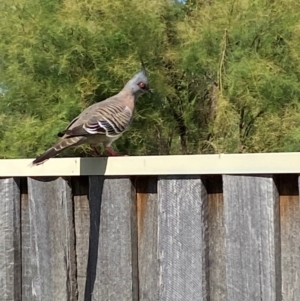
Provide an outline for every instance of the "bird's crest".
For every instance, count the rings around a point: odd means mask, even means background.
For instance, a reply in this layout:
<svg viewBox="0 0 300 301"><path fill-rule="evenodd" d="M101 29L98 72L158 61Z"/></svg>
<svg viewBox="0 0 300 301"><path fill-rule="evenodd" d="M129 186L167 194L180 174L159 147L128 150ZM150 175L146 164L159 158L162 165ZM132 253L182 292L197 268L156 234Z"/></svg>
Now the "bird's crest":
<svg viewBox="0 0 300 301"><path fill-rule="evenodd" d="M141 62L141 70L145 75L146 77L147 75L147 73L145 65L143 60L140 54L139 53L139 57Z"/></svg>

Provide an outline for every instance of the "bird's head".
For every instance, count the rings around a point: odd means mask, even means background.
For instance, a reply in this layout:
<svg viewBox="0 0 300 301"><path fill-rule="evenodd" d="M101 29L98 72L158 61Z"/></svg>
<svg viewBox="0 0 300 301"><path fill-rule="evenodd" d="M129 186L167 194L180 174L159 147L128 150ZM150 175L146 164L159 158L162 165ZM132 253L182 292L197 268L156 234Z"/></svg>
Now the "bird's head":
<svg viewBox="0 0 300 301"><path fill-rule="evenodd" d="M123 89L130 90L131 93L137 97L145 93L153 93L149 86L149 83L145 68L143 66L142 69L131 78L127 83Z"/></svg>

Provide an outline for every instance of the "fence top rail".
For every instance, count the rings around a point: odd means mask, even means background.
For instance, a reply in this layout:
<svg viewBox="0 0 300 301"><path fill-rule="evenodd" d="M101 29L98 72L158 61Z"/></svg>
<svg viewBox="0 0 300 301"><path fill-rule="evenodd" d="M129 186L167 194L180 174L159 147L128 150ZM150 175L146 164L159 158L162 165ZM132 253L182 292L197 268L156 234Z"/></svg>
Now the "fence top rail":
<svg viewBox="0 0 300 301"><path fill-rule="evenodd" d="M38 166L31 166L32 159L0 159L0 177L53 176L69 176L92 175L118 176L135 175L202 175L206 174L210 175L217 174L275 174L300 173L300 153L292 152L294 153L267 153L245 154L224 154L202 155L150 156L134 156L120 157L98 158L53 158Z"/></svg>

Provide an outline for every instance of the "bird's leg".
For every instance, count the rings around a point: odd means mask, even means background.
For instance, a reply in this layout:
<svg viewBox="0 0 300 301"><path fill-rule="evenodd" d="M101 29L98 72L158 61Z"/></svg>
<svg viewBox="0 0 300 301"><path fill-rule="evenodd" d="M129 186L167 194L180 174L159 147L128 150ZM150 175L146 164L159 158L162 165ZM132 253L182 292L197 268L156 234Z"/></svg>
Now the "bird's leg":
<svg viewBox="0 0 300 301"><path fill-rule="evenodd" d="M93 150L96 155L96 156L101 157L103 157L102 153L101 155L100 153L96 147L97 146L91 145L92 150Z"/></svg>
<svg viewBox="0 0 300 301"><path fill-rule="evenodd" d="M123 156L125 155L114 151L112 148L113 147L107 147L105 148L107 152L108 152L110 156Z"/></svg>

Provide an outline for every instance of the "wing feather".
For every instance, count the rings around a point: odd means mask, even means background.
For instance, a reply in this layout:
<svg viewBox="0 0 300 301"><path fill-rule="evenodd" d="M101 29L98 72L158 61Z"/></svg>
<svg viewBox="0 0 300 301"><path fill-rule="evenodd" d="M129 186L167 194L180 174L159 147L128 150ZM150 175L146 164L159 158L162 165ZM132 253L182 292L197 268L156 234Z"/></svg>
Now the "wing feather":
<svg viewBox="0 0 300 301"><path fill-rule="evenodd" d="M74 127L71 126L65 133L66 136L69 137L85 135L92 134L101 134L105 135L109 137L113 137L118 136L127 130L132 120L132 112L129 107L120 103L109 103L104 106L100 107L94 111L91 116L85 116L82 121L80 116L74 125ZM81 120L82 124L78 124Z"/></svg>

